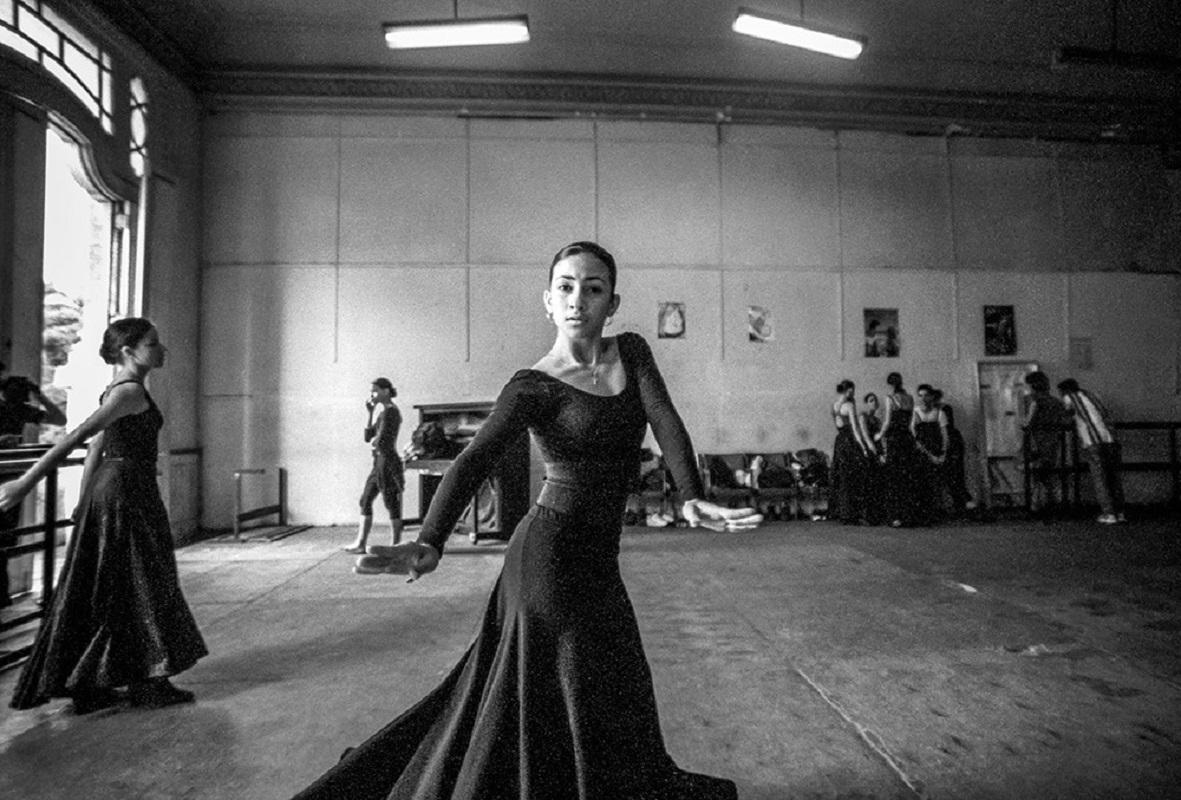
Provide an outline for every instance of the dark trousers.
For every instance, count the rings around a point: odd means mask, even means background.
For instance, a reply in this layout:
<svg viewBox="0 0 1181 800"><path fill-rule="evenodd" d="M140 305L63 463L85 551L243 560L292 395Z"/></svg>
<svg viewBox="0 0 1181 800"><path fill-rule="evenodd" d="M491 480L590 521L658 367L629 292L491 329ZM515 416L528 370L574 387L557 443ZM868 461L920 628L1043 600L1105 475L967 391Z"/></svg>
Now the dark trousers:
<svg viewBox="0 0 1181 800"><path fill-rule="evenodd" d="M365 483L360 500L361 515L372 516L374 500L380 495L392 519L401 519L402 509L402 495L404 483L403 464L398 456L387 456L375 451L373 468Z"/></svg>
<svg viewBox="0 0 1181 800"><path fill-rule="evenodd" d="M1096 496L1103 514L1118 514L1124 511L1124 498L1120 473L1120 444L1114 443L1100 443L1083 448L1082 452L1088 463L1094 485Z"/></svg>

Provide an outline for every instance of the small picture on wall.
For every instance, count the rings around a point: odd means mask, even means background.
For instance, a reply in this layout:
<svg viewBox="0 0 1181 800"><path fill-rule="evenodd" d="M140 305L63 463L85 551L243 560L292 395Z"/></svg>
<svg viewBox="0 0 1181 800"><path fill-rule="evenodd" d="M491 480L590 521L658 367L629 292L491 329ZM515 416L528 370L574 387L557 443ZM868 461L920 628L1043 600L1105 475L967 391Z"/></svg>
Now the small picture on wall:
<svg viewBox="0 0 1181 800"><path fill-rule="evenodd" d="M1014 307L1010 305L1002 306L987 305L983 307L985 356L1003 356L1017 354L1017 340L1015 328Z"/></svg>
<svg viewBox="0 0 1181 800"><path fill-rule="evenodd" d="M1076 370L1088 371L1094 368L1093 341L1091 337L1069 337L1069 354L1071 367Z"/></svg>
<svg viewBox="0 0 1181 800"><path fill-rule="evenodd" d="M748 339L752 342L768 342L774 340L774 332L770 310L760 306L748 306Z"/></svg>
<svg viewBox="0 0 1181 800"><path fill-rule="evenodd" d="M685 304L681 302L663 301L658 303L658 313L657 326L658 338L665 339L675 339L684 338L686 325L685 314Z"/></svg>
<svg viewBox="0 0 1181 800"><path fill-rule="evenodd" d="M865 357L899 357L901 348L898 309L868 308L864 310L865 342Z"/></svg>

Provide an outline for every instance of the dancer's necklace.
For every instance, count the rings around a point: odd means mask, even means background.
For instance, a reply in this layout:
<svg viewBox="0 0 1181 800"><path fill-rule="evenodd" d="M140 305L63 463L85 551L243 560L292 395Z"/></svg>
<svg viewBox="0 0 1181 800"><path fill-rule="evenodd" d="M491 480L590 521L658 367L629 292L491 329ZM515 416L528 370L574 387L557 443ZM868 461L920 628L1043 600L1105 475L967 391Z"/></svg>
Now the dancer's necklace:
<svg viewBox="0 0 1181 800"><path fill-rule="evenodd" d="M593 361L589 363L583 363L572 357L570 359L571 365L579 369L589 371L592 385L597 387L599 383L599 376L602 363L601 359Z"/></svg>
<svg viewBox="0 0 1181 800"><path fill-rule="evenodd" d="M599 382L599 373L601 366L601 362L595 362L584 364L577 361L572 362L578 367L589 371L592 385L597 386Z"/></svg>

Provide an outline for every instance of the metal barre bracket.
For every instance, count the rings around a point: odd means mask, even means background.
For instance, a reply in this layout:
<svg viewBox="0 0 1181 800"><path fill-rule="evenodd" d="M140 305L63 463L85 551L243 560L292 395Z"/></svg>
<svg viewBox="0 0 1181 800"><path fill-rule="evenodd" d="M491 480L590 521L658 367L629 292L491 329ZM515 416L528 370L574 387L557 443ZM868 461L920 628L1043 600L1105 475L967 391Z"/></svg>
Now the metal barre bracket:
<svg viewBox="0 0 1181 800"><path fill-rule="evenodd" d="M241 530L241 523L274 514L278 515L278 526L287 526L286 500L287 496L287 473L285 468L277 466L276 470L278 479L278 503L244 511L242 507L242 477L249 475L266 475L269 470L262 468L245 468L234 471L233 475L235 482L235 500L233 524L233 534L236 541L242 541Z"/></svg>

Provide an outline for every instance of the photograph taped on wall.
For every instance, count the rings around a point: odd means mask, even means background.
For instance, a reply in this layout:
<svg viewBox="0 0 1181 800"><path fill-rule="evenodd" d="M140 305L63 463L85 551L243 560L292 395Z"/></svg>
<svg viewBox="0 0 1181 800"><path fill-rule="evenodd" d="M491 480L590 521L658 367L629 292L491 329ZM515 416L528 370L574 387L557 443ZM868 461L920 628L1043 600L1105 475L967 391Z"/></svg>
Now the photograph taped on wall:
<svg viewBox="0 0 1181 800"><path fill-rule="evenodd" d="M1075 370L1093 370L1093 343L1091 337L1069 337L1069 354L1071 367Z"/></svg>
<svg viewBox="0 0 1181 800"><path fill-rule="evenodd" d="M985 356L1003 356L1017 354L1017 340L1015 328L1015 316L1014 307L1010 305L986 305L983 307Z"/></svg>
<svg viewBox="0 0 1181 800"><path fill-rule="evenodd" d="M685 303L672 301L663 301L658 303L657 330L659 339L672 339L685 338Z"/></svg>
<svg viewBox="0 0 1181 800"><path fill-rule="evenodd" d="M899 357L901 348L900 339L899 314L898 309L868 308L864 310L865 357Z"/></svg>
<svg viewBox="0 0 1181 800"><path fill-rule="evenodd" d="M752 342L768 342L774 340L774 332L770 310L763 306L748 306L747 321L748 340Z"/></svg>

